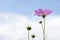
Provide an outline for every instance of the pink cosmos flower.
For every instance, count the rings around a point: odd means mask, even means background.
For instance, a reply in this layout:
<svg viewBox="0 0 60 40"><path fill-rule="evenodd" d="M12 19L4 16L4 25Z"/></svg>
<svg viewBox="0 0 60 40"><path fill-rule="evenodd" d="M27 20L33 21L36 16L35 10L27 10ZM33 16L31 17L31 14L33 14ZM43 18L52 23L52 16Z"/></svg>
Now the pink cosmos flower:
<svg viewBox="0 0 60 40"><path fill-rule="evenodd" d="M35 14L33 15L40 16L46 15L45 16L50 14L51 12L52 14L52 10L47 9L41 10L43 9L37 9L39 10L35 10Z"/></svg>

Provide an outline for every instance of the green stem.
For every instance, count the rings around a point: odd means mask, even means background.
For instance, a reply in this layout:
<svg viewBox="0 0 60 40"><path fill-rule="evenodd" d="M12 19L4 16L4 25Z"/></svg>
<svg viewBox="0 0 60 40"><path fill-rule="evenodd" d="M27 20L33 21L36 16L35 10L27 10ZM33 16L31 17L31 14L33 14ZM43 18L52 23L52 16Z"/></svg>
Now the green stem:
<svg viewBox="0 0 60 40"><path fill-rule="evenodd" d="M42 23L41 24L43 35L43 40L44 40L44 27Z"/></svg>
<svg viewBox="0 0 60 40"><path fill-rule="evenodd" d="M43 24L41 23L42 30L44 30Z"/></svg>
<svg viewBox="0 0 60 40"><path fill-rule="evenodd" d="M28 31L28 40L29 40L29 29Z"/></svg>
<svg viewBox="0 0 60 40"><path fill-rule="evenodd" d="M44 22L44 26L43 33L43 40L45 40L45 18L43 18Z"/></svg>

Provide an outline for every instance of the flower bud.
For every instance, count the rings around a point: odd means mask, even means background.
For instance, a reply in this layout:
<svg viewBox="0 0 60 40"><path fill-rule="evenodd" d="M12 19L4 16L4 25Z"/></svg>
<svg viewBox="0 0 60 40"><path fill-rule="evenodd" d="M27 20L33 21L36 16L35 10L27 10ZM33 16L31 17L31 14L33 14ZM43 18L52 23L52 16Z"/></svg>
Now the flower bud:
<svg viewBox="0 0 60 40"><path fill-rule="evenodd" d="M42 23L42 21L39 21L39 23Z"/></svg>
<svg viewBox="0 0 60 40"><path fill-rule="evenodd" d="M28 25L27 30L31 30L31 27L29 26Z"/></svg>
<svg viewBox="0 0 60 40"><path fill-rule="evenodd" d="M33 33L32 38L35 38L35 35Z"/></svg>

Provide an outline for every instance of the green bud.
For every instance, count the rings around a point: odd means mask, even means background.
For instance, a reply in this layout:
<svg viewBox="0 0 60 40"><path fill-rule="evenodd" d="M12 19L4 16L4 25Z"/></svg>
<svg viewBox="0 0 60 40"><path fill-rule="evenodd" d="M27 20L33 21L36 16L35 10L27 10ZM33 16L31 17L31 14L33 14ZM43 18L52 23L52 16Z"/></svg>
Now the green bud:
<svg viewBox="0 0 60 40"><path fill-rule="evenodd" d="M29 26L28 25L27 30L31 30L31 27Z"/></svg>
<svg viewBox="0 0 60 40"><path fill-rule="evenodd" d="M39 23L42 23L42 21L39 21Z"/></svg>
<svg viewBox="0 0 60 40"><path fill-rule="evenodd" d="M32 38L35 38L35 35L33 33Z"/></svg>

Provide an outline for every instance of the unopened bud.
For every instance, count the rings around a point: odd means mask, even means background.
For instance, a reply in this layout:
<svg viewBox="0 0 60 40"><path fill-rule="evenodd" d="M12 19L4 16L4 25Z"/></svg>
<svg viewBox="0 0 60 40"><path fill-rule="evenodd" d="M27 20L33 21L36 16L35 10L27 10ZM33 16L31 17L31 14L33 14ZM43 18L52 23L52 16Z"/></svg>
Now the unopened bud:
<svg viewBox="0 0 60 40"><path fill-rule="evenodd" d="M39 23L42 23L42 21L39 21Z"/></svg>
<svg viewBox="0 0 60 40"><path fill-rule="evenodd" d="M33 33L32 38L35 38L35 35Z"/></svg>
<svg viewBox="0 0 60 40"><path fill-rule="evenodd" d="M29 26L28 25L27 30L31 30L31 27Z"/></svg>

